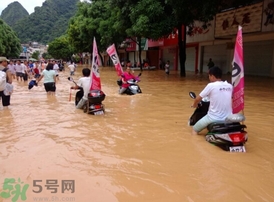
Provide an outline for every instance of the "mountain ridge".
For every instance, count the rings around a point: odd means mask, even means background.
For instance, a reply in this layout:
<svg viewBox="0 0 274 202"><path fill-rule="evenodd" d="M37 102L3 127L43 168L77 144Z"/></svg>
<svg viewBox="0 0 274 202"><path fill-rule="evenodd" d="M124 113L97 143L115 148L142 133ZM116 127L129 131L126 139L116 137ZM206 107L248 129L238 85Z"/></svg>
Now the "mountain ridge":
<svg viewBox="0 0 274 202"><path fill-rule="evenodd" d="M1 19L5 21L9 26L11 26L20 20L26 18L24 17L28 17L29 15L28 11L17 1L10 3L1 13Z"/></svg>
<svg viewBox="0 0 274 202"><path fill-rule="evenodd" d="M66 32L70 18L75 15L77 8L77 4L81 0L46 0L41 7L36 6L33 13L29 14L19 2L14 2L8 5L8 7L3 10L1 14L1 17L16 33L22 44L23 43L28 43L34 41L44 44L46 44L52 41L56 38L62 36ZM8 18L14 13L16 8L18 9L18 6L23 8L21 11L25 13L24 10L26 11L28 15L23 15L18 19L12 21L8 23Z"/></svg>

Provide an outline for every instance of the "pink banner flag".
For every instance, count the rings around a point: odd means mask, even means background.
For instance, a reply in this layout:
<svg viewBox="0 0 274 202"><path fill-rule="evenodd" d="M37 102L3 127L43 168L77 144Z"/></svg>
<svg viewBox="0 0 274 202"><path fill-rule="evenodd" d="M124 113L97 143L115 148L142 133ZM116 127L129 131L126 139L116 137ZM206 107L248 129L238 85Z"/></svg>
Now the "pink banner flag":
<svg viewBox="0 0 274 202"><path fill-rule="evenodd" d="M232 64L232 84L234 88L233 91L233 113L237 113L244 109L244 74L243 55L243 45L242 32L242 28L243 27L239 26L237 35L235 43L234 56Z"/></svg>
<svg viewBox="0 0 274 202"><path fill-rule="evenodd" d="M114 44L112 45L107 48L107 52L110 57L111 58L116 70L118 76L121 76L123 72L123 70L121 64L119 60L119 58L116 51L115 45Z"/></svg>
<svg viewBox="0 0 274 202"><path fill-rule="evenodd" d="M99 58L97 46L95 38L94 37L93 44L92 60L91 75L91 83L90 90L101 90L101 83L99 71Z"/></svg>

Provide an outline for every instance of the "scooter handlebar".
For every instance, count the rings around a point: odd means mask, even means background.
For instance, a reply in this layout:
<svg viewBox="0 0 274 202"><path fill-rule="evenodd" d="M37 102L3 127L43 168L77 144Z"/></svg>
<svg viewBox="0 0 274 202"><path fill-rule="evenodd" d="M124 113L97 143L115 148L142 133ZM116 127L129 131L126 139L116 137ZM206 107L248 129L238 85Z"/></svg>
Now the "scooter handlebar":
<svg viewBox="0 0 274 202"><path fill-rule="evenodd" d="M202 106L202 102L199 102L197 108L201 107ZM191 108L194 108L193 104L192 106L191 104Z"/></svg>
<svg viewBox="0 0 274 202"><path fill-rule="evenodd" d="M71 89L78 90L83 90L83 88L78 86L79 87L75 89L72 85Z"/></svg>
<svg viewBox="0 0 274 202"><path fill-rule="evenodd" d="M135 79L135 82L140 82L140 79L138 75Z"/></svg>

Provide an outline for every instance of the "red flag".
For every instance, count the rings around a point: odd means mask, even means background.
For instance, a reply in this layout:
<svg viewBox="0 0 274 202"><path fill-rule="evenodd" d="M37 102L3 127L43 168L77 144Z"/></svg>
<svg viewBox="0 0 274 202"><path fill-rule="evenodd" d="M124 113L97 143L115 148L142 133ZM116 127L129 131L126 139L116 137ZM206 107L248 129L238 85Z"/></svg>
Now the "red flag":
<svg viewBox="0 0 274 202"><path fill-rule="evenodd" d="M94 36L93 45L93 50L92 59L91 76L91 81L90 90L101 90L101 84L99 70L99 59L97 46L96 41Z"/></svg>
<svg viewBox="0 0 274 202"><path fill-rule="evenodd" d="M115 66L116 71L118 76L121 76L123 72L123 70L119 60L119 58L116 51L115 46L114 44L112 45L111 46L107 48L107 52L110 57L111 58L113 63Z"/></svg>
<svg viewBox="0 0 274 202"><path fill-rule="evenodd" d="M233 113L237 113L244 109L244 74L243 55L243 47L242 32L242 28L243 27L239 26L237 35L235 43L234 56L232 64L232 84L234 88L233 91Z"/></svg>

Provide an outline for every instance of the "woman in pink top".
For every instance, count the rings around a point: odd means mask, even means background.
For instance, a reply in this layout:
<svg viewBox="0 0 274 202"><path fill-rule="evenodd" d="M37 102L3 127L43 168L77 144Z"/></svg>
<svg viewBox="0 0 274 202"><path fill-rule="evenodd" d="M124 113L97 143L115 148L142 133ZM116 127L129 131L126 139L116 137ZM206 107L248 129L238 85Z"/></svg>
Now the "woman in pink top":
<svg viewBox="0 0 274 202"><path fill-rule="evenodd" d="M127 82L128 80L133 79L138 80L138 77L134 76L131 72L131 71L130 67L127 67L126 70L121 76L122 85L119 91L120 94L124 93L128 87L130 85Z"/></svg>

